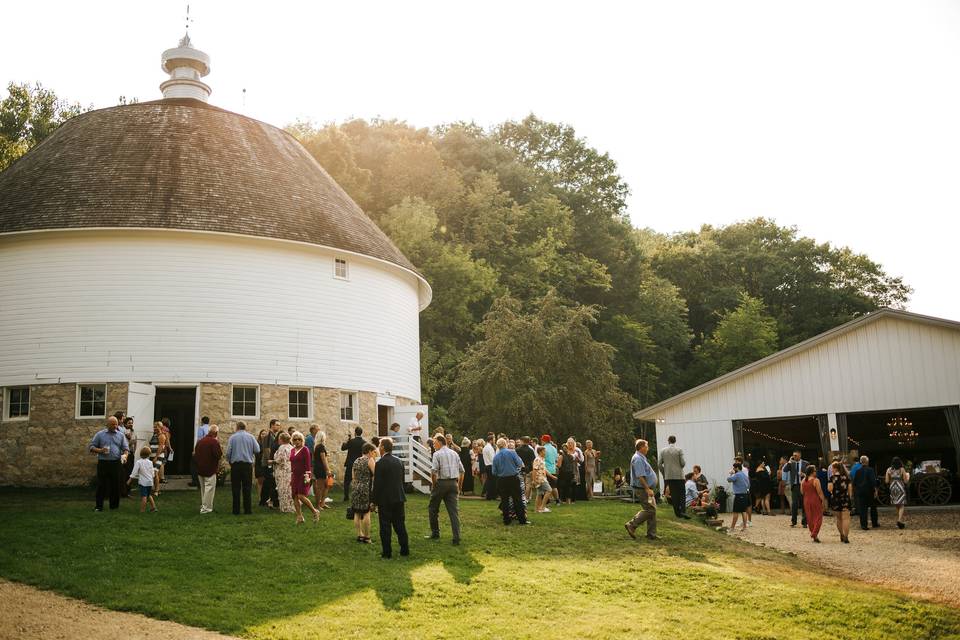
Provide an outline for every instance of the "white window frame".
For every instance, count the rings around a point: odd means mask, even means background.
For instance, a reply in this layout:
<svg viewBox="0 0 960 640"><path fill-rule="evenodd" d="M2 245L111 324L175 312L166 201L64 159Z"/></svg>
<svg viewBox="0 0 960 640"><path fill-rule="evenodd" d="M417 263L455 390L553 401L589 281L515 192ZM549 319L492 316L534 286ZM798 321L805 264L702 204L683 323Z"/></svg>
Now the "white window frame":
<svg viewBox="0 0 960 640"><path fill-rule="evenodd" d="M3 421L9 422L26 421L30 419L30 414L32 399L32 388L28 385L16 385L4 388L2 392L2 417ZM10 412L10 392L15 389L28 389L28 400L27 415L21 416L11 417Z"/></svg>
<svg viewBox="0 0 960 640"><path fill-rule="evenodd" d="M293 421L309 421L313 419L313 396L311 388L301 387L288 387L288 420ZM289 392L307 392L307 417L293 417L290 412Z"/></svg>
<svg viewBox="0 0 960 640"><path fill-rule="evenodd" d="M260 386L252 384L232 384L229 399L229 407L231 418L242 420L258 420L260 417L260 403L261 401ZM238 415L234 414L234 390L239 388L255 390L255 415Z"/></svg>
<svg viewBox="0 0 960 640"><path fill-rule="evenodd" d="M340 418L341 422L354 423L359 423L359 393L355 391L340 391L339 400ZM352 407L354 415L351 419L347 419L343 418L343 396L353 396L353 402Z"/></svg>
<svg viewBox="0 0 960 640"><path fill-rule="evenodd" d="M108 388L106 383L76 383L75 416L77 420L93 420L106 418L108 400L107 395ZM102 386L104 390L104 413L101 415L81 415L81 389L84 387L100 387Z"/></svg>
<svg viewBox="0 0 960 640"><path fill-rule="evenodd" d="M342 280L349 280L349 262L346 258L336 257L334 259L334 268L333 272L334 278ZM343 275L338 274L338 268L342 262L343 268Z"/></svg>

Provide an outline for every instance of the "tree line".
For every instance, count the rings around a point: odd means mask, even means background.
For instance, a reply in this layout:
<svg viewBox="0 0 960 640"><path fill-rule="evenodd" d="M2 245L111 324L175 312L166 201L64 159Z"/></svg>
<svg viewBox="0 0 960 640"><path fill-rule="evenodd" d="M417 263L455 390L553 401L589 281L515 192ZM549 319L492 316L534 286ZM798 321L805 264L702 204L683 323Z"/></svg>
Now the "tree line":
<svg viewBox="0 0 960 640"><path fill-rule="evenodd" d="M489 431L573 433L613 447L634 429L631 412L878 308L903 306L912 290L866 255L801 236L796 229L762 218L667 235L632 225L627 210L628 186L610 156L593 148L569 126L531 116L486 128L462 122L421 129L396 120L356 120L319 126L301 122L287 128L420 270L434 289L433 303L420 315L423 402L430 404L433 421L472 434ZM10 84L9 97L0 103L0 170L80 109L57 99L48 89Z"/></svg>

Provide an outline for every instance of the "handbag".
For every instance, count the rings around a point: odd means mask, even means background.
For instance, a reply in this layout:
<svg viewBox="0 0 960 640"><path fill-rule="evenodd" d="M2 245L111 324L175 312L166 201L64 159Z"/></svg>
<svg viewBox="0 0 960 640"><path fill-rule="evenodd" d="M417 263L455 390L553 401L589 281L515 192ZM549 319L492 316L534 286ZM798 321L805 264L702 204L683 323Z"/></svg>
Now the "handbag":
<svg viewBox="0 0 960 640"><path fill-rule="evenodd" d="M346 508L346 519L349 520L353 520L354 518L354 511L351 505Z"/></svg>
<svg viewBox="0 0 960 640"><path fill-rule="evenodd" d="M333 476L327 476L325 480L326 486L328 488L332 488L334 485L334 480Z"/></svg>

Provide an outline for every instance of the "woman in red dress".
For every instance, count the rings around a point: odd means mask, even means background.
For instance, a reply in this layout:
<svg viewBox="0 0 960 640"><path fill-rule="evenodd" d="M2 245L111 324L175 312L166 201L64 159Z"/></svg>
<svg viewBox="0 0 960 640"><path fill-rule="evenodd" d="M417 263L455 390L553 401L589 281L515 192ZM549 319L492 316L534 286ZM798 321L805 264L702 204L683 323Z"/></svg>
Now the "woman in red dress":
<svg viewBox="0 0 960 640"><path fill-rule="evenodd" d="M811 537L815 543L820 543L818 536L822 524L825 505L825 500L819 480L816 474L818 469L813 465L808 465L805 471L805 477L801 485L801 493L803 497L803 507Z"/></svg>
<svg viewBox="0 0 960 640"><path fill-rule="evenodd" d="M308 496L309 489L312 483L312 466L311 453L308 448L304 446L305 442L303 434L298 431L293 434L291 441L293 448L290 454L291 472L291 491L294 503L297 524L303 523L302 505L306 505L313 513L314 522L318 522L320 513L313 505Z"/></svg>

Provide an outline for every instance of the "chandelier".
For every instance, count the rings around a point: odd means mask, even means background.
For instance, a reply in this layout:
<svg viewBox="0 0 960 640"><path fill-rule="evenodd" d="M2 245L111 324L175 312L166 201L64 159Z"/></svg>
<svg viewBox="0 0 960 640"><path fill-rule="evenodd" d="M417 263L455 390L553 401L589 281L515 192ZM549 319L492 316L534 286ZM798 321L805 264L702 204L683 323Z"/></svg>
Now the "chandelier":
<svg viewBox="0 0 960 640"><path fill-rule="evenodd" d="M898 415L888 420L886 424L888 431L889 437L901 446L911 447L915 446L919 433L914 430L912 421L902 416Z"/></svg>

